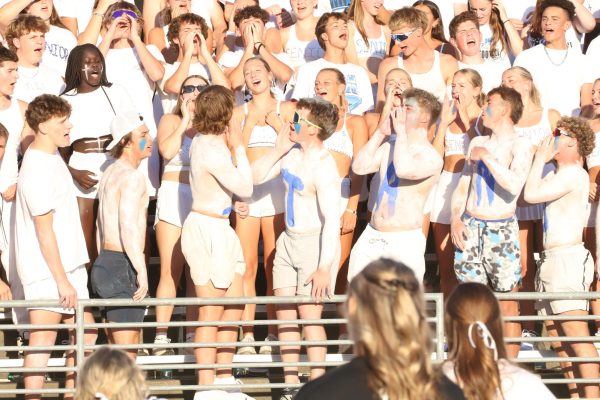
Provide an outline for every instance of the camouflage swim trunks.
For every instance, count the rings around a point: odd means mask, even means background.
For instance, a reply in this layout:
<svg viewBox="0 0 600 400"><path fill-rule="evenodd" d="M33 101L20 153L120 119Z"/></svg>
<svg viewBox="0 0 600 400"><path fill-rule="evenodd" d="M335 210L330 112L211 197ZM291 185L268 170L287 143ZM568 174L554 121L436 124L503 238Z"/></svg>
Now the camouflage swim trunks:
<svg viewBox="0 0 600 400"><path fill-rule="evenodd" d="M468 238L465 242L465 247L463 251L456 249L455 254L454 268L458 281L463 282L477 282L491 286L495 292L508 292L521 282L521 271L519 233L518 223L515 217L499 220L480 220L465 213L462 219L468 229Z"/></svg>

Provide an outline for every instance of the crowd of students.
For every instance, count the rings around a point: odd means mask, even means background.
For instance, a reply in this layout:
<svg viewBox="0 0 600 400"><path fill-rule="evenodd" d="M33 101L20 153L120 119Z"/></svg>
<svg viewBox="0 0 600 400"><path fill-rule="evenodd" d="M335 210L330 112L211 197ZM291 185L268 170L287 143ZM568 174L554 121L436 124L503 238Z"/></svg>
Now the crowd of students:
<svg viewBox="0 0 600 400"><path fill-rule="evenodd" d="M148 294L147 205L156 204L154 227L161 262L157 298L175 298L182 276L186 277L187 295L208 298L254 296L261 253L268 296L312 295L315 303L267 308L270 319L320 319L325 297L341 293L369 264L383 257L408 266L423 285L427 236L431 230L439 267L441 290L447 299L459 283L478 282L496 291L584 292L595 289L596 228L600 122L600 39L592 39L600 7L594 0L454 1L354 0L336 10L337 2L310 0L146 0L142 11L130 0L0 0L0 126L1 260L8 280L0 283L0 299L57 299L62 307L13 310L15 323L49 324L72 321L76 300L90 297L141 300ZM575 318L547 323L549 335L590 336L587 322L576 318L600 309L599 303L577 299L530 302L501 301L502 315L566 315ZM186 331L186 342L235 342L239 336L238 328L225 322L255 319L255 305L187 307L188 320L223 321L223 326L204 326ZM301 326L286 323L271 327L259 354L281 351L283 362L298 362L300 346L269 346L269 341L300 341ZM156 355L172 353L166 325L174 312L171 305L156 309ZM104 309L104 317L110 322L142 322L145 309L133 305ZM232 363L233 349L200 347L193 350L199 364ZM199 369L198 382L203 385L236 385L231 369ZM555 343L559 355L599 356L592 342ZM140 340L137 328L108 330L110 343L135 344ZM507 337L536 336L534 323L509 322L503 327ZM242 327L240 354L256 354L253 324ZM590 380L600 376L598 363L585 362L566 372ZM31 330L29 345L53 345L57 331ZM598 384L569 385L574 396L600 397ZM326 340L323 325L302 325L306 340ZM24 366L44 367L50 353L28 352ZM307 346L309 361L325 361L326 346ZM42 388L45 377L41 373L25 375L26 388ZM299 384L298 369L285 367L285 383ZM516 357L520 343L510 343L501 357ZM216 398L222 390L198 392L197 398ZM325 374L324 367L312 367L311 381ZM481 336L492 328L484 322L475 326ZM88 330L85 343L95 343L96 331ZM291 399L296 390L285 389L282 398Z"/></svg>

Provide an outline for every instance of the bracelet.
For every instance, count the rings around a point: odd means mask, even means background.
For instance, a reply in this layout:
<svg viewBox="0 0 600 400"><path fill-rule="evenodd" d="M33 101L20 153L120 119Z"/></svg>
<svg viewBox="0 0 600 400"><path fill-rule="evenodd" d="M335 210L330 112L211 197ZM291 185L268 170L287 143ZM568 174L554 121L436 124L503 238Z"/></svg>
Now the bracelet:
<svg viewBox="0 0 600 400"><path fill-rule="evenodd" d="M98 16L103 18L105 14L103 13L97 12L93 12L92 15L94 16Z"/></svg>
<svg viewBox="0 0 600 400"><path fill-rule="evenodd" d="M357 215L357 211L352 209L346 208L345 211L351 213L355 215Z"/></svg>
<svg viewBox="0 0 600 400"><path fill-rule="evenodd" d="M502 21L502 25L503 25L507 22L510 22L510 20L506 19L508 20Z"/></svg>
<svg viewBox="0 0 600 400"><path fill-rule="evenodd" d="M255 47L254 45L256 51L259 52L260 52L261 48L266 46L263 45L265 44L259 42L257 47L255 43Z"/></svg>

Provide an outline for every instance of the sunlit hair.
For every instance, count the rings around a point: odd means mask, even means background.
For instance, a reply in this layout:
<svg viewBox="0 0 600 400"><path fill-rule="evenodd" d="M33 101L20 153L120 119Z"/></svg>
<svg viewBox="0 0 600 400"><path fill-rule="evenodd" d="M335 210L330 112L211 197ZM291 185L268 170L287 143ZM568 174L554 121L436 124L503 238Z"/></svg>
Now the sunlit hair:
<svg viewBox="0 0 600 400"><path fill-rule="evenodd" d="M365 12L362 5L362 0L353 0L347 10L348 19L352 20L367 47L370 48L370 44L368 38L363 22ZM380 25L385 25L385 23L379 18L379 14L374 17L376 23Z"/></svg>
<svg viewBox="0 0 600 400"><path fill-rule="evenodd" d="M107 346L103 346L97 350L85 361L78 374L76 387L75 400L97 400L99 394L110 400L142 400L147 398L148 391L144 375L134 362L124 351Z"/></svg>
<svg viewBox="0 0 600 400"><path fill-rule="evenodd" d="M341 71L339 69L335 68L322 68L317 75L317 76L324 72L328 72L333 73L336 79L336 83L339 85L344 85L345 88L346 82L345 77ZM343 91L338 97L338 104L335 104L341 109L344 105L345 94Z"/></svg>
<svg viewBox="0 0 600 400"><path fill-rule="evenodd" d="M61 21L55 6L54 7L54 3L52 9L48 22L50 25L58 27L65 29L67 29L65 25ZM27 10L29 7L28 5L26 8L22 10L21 14L25 14L34 15ZM29 4L31 5L34 3L32 2Z"/></svg>
<svg viewBox="0 0 600 400"><path fill-rule="evenodd" d="M17 39L32 32L39 32L45 34L50 30L42 18L28 14L21 14L9 24L6 31L5 38L10 50L15 52L18 50L14 44L14 39Z"/></svg>
<svg viewBox="0 0 600 400"><path fill-rule="evenodd" d="M475 88L479 90L479 95L475 98L478 106L482 106L485 104L486 96L483 90L483 81L481 75L475 70L468 68L458 70L454 75L454 76L458 75L462 75L466 77L471 85Z"/></svg>
<svg viewBox="0 0 600 400"><path fill-rule="evenodd" d="M440 374L434 370L430 357L432 346L423 293L413 271L403 264L389 259L380 259L372 262L351 281L348 288L348 302L354 302L354 306L348 308L348 317L349 333L355 344L355 353L366 360L368 371L368 385L374 393L384 393L391 399L436 399L440 397L436 384Z"/></svg>
<svg viewBox="0 0 600 400"><path fill-rule="evenodd" d="M408 72L401 68L394 68L390 70L389 70L387 74L386 73L385 81L387 81L389 76L393 73L397 72L401 72L407 79L409 81L411 88L413 85L412 78Z"/></svg>
<svg viewBox="0 0 600 400"><path fill-rule="evenodd" d="M339 120L339 108L335 105L325 100L318 97L311 98L303 98L299 100L296 106L297 110L304 109L309 111L307 118L310 122L317 125L320 129L317 135L320 140L324 141L334 133Z"/></svg>
<svg viewBox="0 0 600 400"><path fill-rule="evenodd" d="M459 26L463 23L468 22L472 22L476 27L479 31L479 24L477 16L473 11L464 11L454 17L451 21L449 25L449 34L451 38L456 39L456 35Z"/></svg>
<svg viewBox="0 0 600 400"><path fill-rule="evenodd" d="M60 97L48 94L43 94L33 99L29 104L25 113L25 119L30 128L37 133L39 132L39 125L54 118L68 117L71 113L72 109L69 103Z"/></svg>
<svg viewBox="0 0 600 400"><path fill-rule="evenodd" d="M208 32L208 26L205 20L200 16L196 14L192 13L186 13L180 15L172 20L169 26L167 34L167 38L171 47L178 51L180 46L174 41L179 37L179 33L182 25L185 24L196 25L200 27L200 31L204 38L207 38Z"/></svg>
<svg viewBox="0 0 600 400"><path fill-rule="evenodd" d="M424 90L416 88L411 88L406 90L403 94L405 101L411 98L416 100L420 110L428 114L429 116L428 129L437 121L441 111L441 104L434 95Z"/></svg>
<svg viewBox="0 0 600 400"><path fill-rule="evenodd" d="M395 31L403 28L416 29L422 29L423 33L424 33L427 27L428 22L427 15L422 11L412 7L404 7L395 11L390 18L389 25L390 30Z"/></svg>
<svg viewBox="0 0 600 400"><path fill-rule="evenodd" d="M195 106L196 111L194 116L193 123L194 128L201 134L208 134L219 135L224 133L231 119L234 102L234 97L233 92L229 89L219 85L211 85L202 91L196 99Z"/></svg>
<svg viewBox="0 0 600 400"><path fill-rule="evenodd" d="M138 29L138 33L141 34L144 22L141 12L138 7L133 4L126 1L118 1L108 7L106 11L102 20L102 25L105 29L109 28L113 20L112 15L115 11L123 9L132 11L137 14Z"/></svg>
<svg viewBox="0 0 600 400"><path fill-rule="evenodd" d="M7 129L1 122L0 124L0 138L4 138L6 144L7 139L9 134Z"/></svg>
<svg viewBox="0 0 600 400"><path fill-rule="evenodd" d="M267 11L261 8L261 7L257 5L255 6L248 6L236 12L234 18L234 23L237 28L239 28L241 23L246 19L255 18L261 20L265 25L269 19L269 15Z"/></svg>
<svg viewBox="0 0 600 400"><path fill-rule="evenodd" d="M510 105L511 109L510 118L514 125L519 121L522 116L523 112L523 104L521 96L516 90L503 86L499 86L489 91L487 95L488 99L494 95L499 95L502 99Z"/></svg>
<svg viewBox="0 0 600 400"><path fill-rule="evenodd" d="M498 358L506 359L506 351L503 340L503 334L502 319L499 304L492 291L486 285L471 282L458 285L451 294L446 303L446 310L444 319L448 348L448 359L454 363L454 372L467 400L495 400L501 389L501 378L493 349L487 347L483 337L472 332L469 336L469 327L478 321L484 324L494 340Z"/></svg>
<svg viewBox="0 0 600 400"><path fill-rule="evenodd" d="M519 74L520 77L530 82L530 89L528 95L533 104L541 108L541 97L530 72L525 68L518 66L513 66L515 67L508 68L505 72L509 71L513 71Z"/></svg>
<svg viewBox="0 0 600 400"><path fill-rule="evenodd" d="M413 7L421 5L426 6L431 12L433 16L434 22L437 18L438 24L432 27L431 34L432 38L444 43L448 43L444 33L444 27L442 18L440 10L438 6L433 1L427 0L419 0L413 3Z"/></svg>
<svg viewBox="0 0 600 400"><path fill-rule="evenodd" d="M184 86L192 79L198 79L203 81L203 84L208 85L210 84L208 80L205 78L199 75L190 75L185 79L180 88L179 94L176 105L173 110L173 114L177 115L181 117L183 116L181 110L182 105L183 101L182 94L183 86Z"/></svg>
<svg viewBox="0 0 600 400"><path fill-rule="evenodd" d="M172 14L173 10L169 7L168 1L165 1L165 6L158 14L156 18L158 22L159 22L161 26L165 26L169 25L173 18ZM188 6L188 12L190 12L191 11Z"/></svg>
<svg viewBox="0 0 600 400"><path fill-rule="evenodd" d="M322 36L326 31L326 27L330 20L340 20L344 22L348 22L348 17L346 14L337 12L330 12L328 13L324 13L319 19L315 27L315 34L320 47L324 50L326 49L325 45L325 41L323 40Z"/></svg>
<svg viewBox="0 0 600 400"><path fill-rule="evenodd" d="M502 54L498 54L497 48L497 44L500 43L501 45L501 50L506 53L508 49L508 46L506 38L507 33L506 32L504 25L501 20L500 14L497 8L493 6L492 0L486 0L490 3L491 11L489 22L490 29L492 33L492 40L490 44L490 55L493 57L498 57ZM471 9L470 1L468 5L470 11Z"/></svg>
<svg viewBox="0 0 600 400"><path fill-rule="evenodd" d="M588 122L588 120L578 117L572 117L562 116L557 123L557 129L562 129L568 132L570 136L577 140L578 148L578 152L582 157L586 157L594 150L595 144L595 135Z"/></svg>
<svg viewBox="0 0 600 400"><path fill-rule="evenodd" d="M73 89L77 90L82 83L82 79L84 64L84 56L87 50L95 52L101 62L103 68L101 73L100 86L110 87L112 84L108 82L106 74L106 65L104 57L100 50L93 44L86 43L82 45L77 46L71 50L67 61L67 65L65 73L65 89L63 90L63 94L68 93Z"/></svg>

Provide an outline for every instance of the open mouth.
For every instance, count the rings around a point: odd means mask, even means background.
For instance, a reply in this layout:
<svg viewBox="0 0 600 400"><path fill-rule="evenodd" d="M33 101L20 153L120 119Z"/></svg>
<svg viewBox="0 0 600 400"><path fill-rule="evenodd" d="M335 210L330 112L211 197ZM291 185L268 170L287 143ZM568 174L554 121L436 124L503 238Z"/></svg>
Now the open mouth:
<svg viewBox="0 0 600 400"><path fill-rule="evenodd" d="M343 40L347 40L348 38L348 34L346 33L344 33L340 35L339 38L339 39Z"/></svg>
<svg viewBox="0 0 600 400"><path fill-rule="evenodd" d="M44 47L37 47L34 49L34 53L35 52L40 54L43 53Z"/></svg>
<svg viewBox="0 0 600 400"><path fill-rule="evenodd" d="M475 45L476 43L477 42L473 39L468 39L470 40L467 40L466 44L469 46Z"/></svg>
<svg viewBox="0 0 600 400"><path fill-rule="evenodd" d="M317 90L316 93L319 97L323 97L327 96L328 92L329 91L323 90Z"/></svg>

